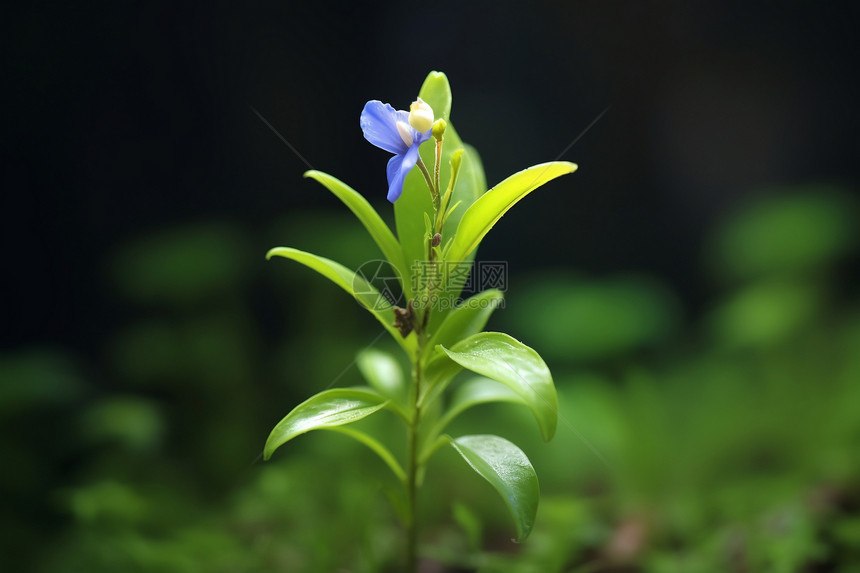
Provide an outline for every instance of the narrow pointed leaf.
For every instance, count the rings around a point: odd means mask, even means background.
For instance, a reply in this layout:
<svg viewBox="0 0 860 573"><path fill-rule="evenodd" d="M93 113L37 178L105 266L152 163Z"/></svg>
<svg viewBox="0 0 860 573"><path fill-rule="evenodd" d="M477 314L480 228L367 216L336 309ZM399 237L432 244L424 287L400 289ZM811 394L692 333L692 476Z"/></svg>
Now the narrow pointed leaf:
<svg viewBox="0 0 860 573"><path fill-rule="evenodd" d="M398 270L401 277L408 277L403 262L403 257L400 245L393 233L388 226L365 198L349 186L331 175L315 170L305 172L304 177L314 179L328 189L344 203L360 221L378 246L389 263ZM404 280L402 285L407 297L411 297L408 281Z"/></svg>
<svg viewBox="0 0 860 573"><path fill-rule="evenodd" d="M267 259L276 256L282 257L296 261L316 271L327 278L350 294L379 321L399 344L410 354L415 350L414 335L404 339L394 326L394 314L392 305L369 283L356 273L334 261L296 249L285 247L277 247L270 250L267 254Z"/></svg>
<svg viewBox="0 0 860 573"><path fill-rule="evenodd" d="M472 468L495 488L508 507L514 520L517 532L517 541L522 541L527 538L533 527L539 500L539 486L537 476L533 467L525 454L514 444L498 436L492 435L469 435L454 439L451 444Z"/></svg>
<svg viewBox="0 0 860 573"><path fill-rule="evenodd" d="M437 344L449 347L466 338L482 331L494 310L503 302L504 296L502 292L496 289L488 289L465 300L446 316L439 328L434 332L428 346L432 348Z"/></svg>
<svg viewBox="0 0 860 573"><path fill-rule="evenodd" d="M534 415L540 428L543 438L548 441L552 438L556 430L558 411L558 402L556 392L549 369L539 355L534 350L504 333L484 332L472 336L448 349L441 347L447 356L462 367L502 383L521 396Z"/></svg>
<svg viewBox="0 0 860 573"><path fill-rule="evenodd" d="M386 407L388 402L384 397L369 389L353 388L339 388L321 392L300 404L276 425L270 434L264 448L264 459L268 460L277 448L297 436L310 431L345 425L362 419Z"/></svg>
<svg viewBox="0 0 860 573"><path fill-rule="evenodd" d="M399 400L405 396L404 378L400 363L390 354L370 348L364 350L357 355L356 362L359 370L370 385L382 394L387 397Z"/></svg>
<svg viewBox="0 0 860 573"><path fill-rule="evenodd" d="M448 258L453 261L462 260L474 250L486 234L501 217L516 203L536 188L562 175L571 173L578 168L575 164L567 162L552 162L534 166L512 175L485 193L470 206L462 216Z"/></svg>
<svg viewBox="0 0 860 573"><path fill-rule="evenodd" d="M482 162L477 151L473 146L463 143L462 146L464 150L457 183L453 191L450 206L456 205L460 201L459 206L452 212L445 223L443 230L443 237L453 237L461 219L468 208L481 196L486 192L487 188L486 180ZM447 184L443 182L443 187Z"/></svg>

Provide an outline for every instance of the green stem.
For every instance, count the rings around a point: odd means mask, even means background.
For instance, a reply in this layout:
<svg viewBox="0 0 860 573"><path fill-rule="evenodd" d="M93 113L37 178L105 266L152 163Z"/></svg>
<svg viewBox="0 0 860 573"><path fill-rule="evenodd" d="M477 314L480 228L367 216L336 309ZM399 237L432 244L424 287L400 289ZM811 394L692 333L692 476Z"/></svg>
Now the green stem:
<svg viewBox="0 0 860 573"><path fill-rule="evenodd" d="M407 478L406 487L408 511L407 548L406 571L410 573L415 573L417 569L417 511L418 475L421 462L418 458L419 434L419 429L421 417L421 411L419 401L422 371L420 358L416 360L414 372L414 384L412 390L412 417L408 429L407 454L408 461L407 466Z"/></svg>
<svg viewBox="0 0 860 573"><path fill-rule="evenodd" d="M441 191L440 182L441 155L443 142L440 140L436 140L435 151L434 174L434 180L436 192L434 200L434 204L437 214L437 218L441 218L440 207L440 195Z"/></svg>
<svg viewBox="0 0 860 573"><path fill-rule="evenodd" d="M430 190L434 205L434 209L438 209L439 199L439 190L434 186L433 179L422 159L419 157L416 164L420 171L421 171Z"/></svg>

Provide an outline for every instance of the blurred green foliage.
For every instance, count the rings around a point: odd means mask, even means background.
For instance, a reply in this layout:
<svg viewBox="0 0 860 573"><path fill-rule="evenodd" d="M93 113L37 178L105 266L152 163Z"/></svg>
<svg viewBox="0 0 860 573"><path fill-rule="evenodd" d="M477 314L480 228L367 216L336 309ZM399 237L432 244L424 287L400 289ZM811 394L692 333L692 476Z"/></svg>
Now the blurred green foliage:
<svg viewBox="0 0 860 573"><path fill-rule="evenodd" d="M247 270L253 255L249 250L245 239L239 231L226 223L211 223L168 231L152 236L148 236L124 246L115 255L110 267L114 285L129 299L136 302L153 304L166 303L191 306L199 304L213 294L239 288L247 277Z"/></svg>
<svg viewBox="0 0 860 573"><path fill-rule="evenodd" d="M705 252L704 273L713 279L713 304L703 313L685 312L678 297L655 277L587 277L562 270L511 278L507 306L495 318L545 355L559 387L560 421L556 439L545 445L528 413L508 404L481 406L482 420L457 419L457 430L515 435L540 474L543 494L535 529L527 544L511 543L505 507L478 477L461 472L456 454L443 454L429 469L422 500L426 523L424 555L442 571L525 572L860 571L860 290L847 280L857 259L857 211L840 190L809 187L778 195L740 211L714 231ZM359 382L353 349L376 344L374 325L349 301L302 269L262 262L272 236L298 246L330 244L347 264L360 263L373 251L355 225L329 214L302 213L250 234L226 223L193 225L145 237L118 249L107 268L121 313L103 339L103 360L61 349L33 348L0 354L0 442L3 454L0 542L8 570L45 572L393 571L403 539L385 499L392 485L384 467L373 455L332 434L307 435L264 465L254 462L274 421L311 392ZM437 498L457 500L453 513Z"/></svg>
<svg viewBox="0 0 860 573"><path fill-rule="evenodd" d="M858 214L856 202L841 189L825 186L812 186L799 188L774 190L774 198L762 199L746 208L725 223L714 236L709 247L710 265L727 279L752 279L779 273L806 272L827 267L856 247Z"/></svg>
<svg viewBox="0 0 860 573"><path fill-rule="evenodd" d="M577 278L563 274L546 274L528 281L508 297L506 314L513 330L529 340L531 345L559 361L590 362L626 354L638 349L652 347L666 341L678 327L679 309L673 295L655 281L639 277L619 277L601 280Z"/></svg>

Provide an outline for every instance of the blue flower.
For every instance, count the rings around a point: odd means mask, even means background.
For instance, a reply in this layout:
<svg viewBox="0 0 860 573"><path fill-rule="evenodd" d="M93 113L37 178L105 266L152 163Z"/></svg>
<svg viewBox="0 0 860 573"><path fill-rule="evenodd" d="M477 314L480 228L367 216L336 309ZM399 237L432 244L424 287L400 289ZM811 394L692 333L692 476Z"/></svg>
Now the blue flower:
<svg viewBox="0 0 860 573"><path fill-rule="evenodd" d="M419 146L431 138L431 129L422 132L413 127L416 123L420 127L426 125L426 110L430 110L430 121L432 125L432 111L427 104L419 99L412 107L413 113L402 110L396 110L390 105L377 100L367 102L361 114L360 123L364 136L370 143L395 155L389 161L387 167L387 177L389 188L387 199L393 203L401 196L405 177L416 164L419 159Z"/></svg>

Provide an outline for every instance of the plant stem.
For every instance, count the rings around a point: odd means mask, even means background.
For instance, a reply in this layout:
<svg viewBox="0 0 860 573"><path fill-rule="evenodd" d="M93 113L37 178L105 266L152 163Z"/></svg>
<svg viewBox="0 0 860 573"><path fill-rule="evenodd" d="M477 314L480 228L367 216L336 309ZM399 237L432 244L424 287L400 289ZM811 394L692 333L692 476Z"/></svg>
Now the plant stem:
<svg viewBox="0 0 860 573"><path fill-rule="evenodd" d="M439 192L434 184L433 179L422 159L419 157L416 163L417 166L422 173L430 191L434 206L434 210L438 210L439 198Z"/></svg>
<svg viewBox="0 0 860 573"><path fill-rule="evenodd" d="M420 462L418 458L419 432L421 413L419 401L421 381L421 361L419 357L415 364L414 374L412 418L408 428L407 455L408 459L406 488L408 509L407 550L406 569L407 573L415 573L417 569L417 495L418 485L417 480Z"/></svg>
<svg viewBox="0 0 860 573"><path fill-rule="evenodd" d="M434 205L437 212L437 218L442 216L438 213L440 209L440 199L441 195L440 180L441 156L443 142L437 139L435 147L434 178L434 182L436 191Z"/></svg>

